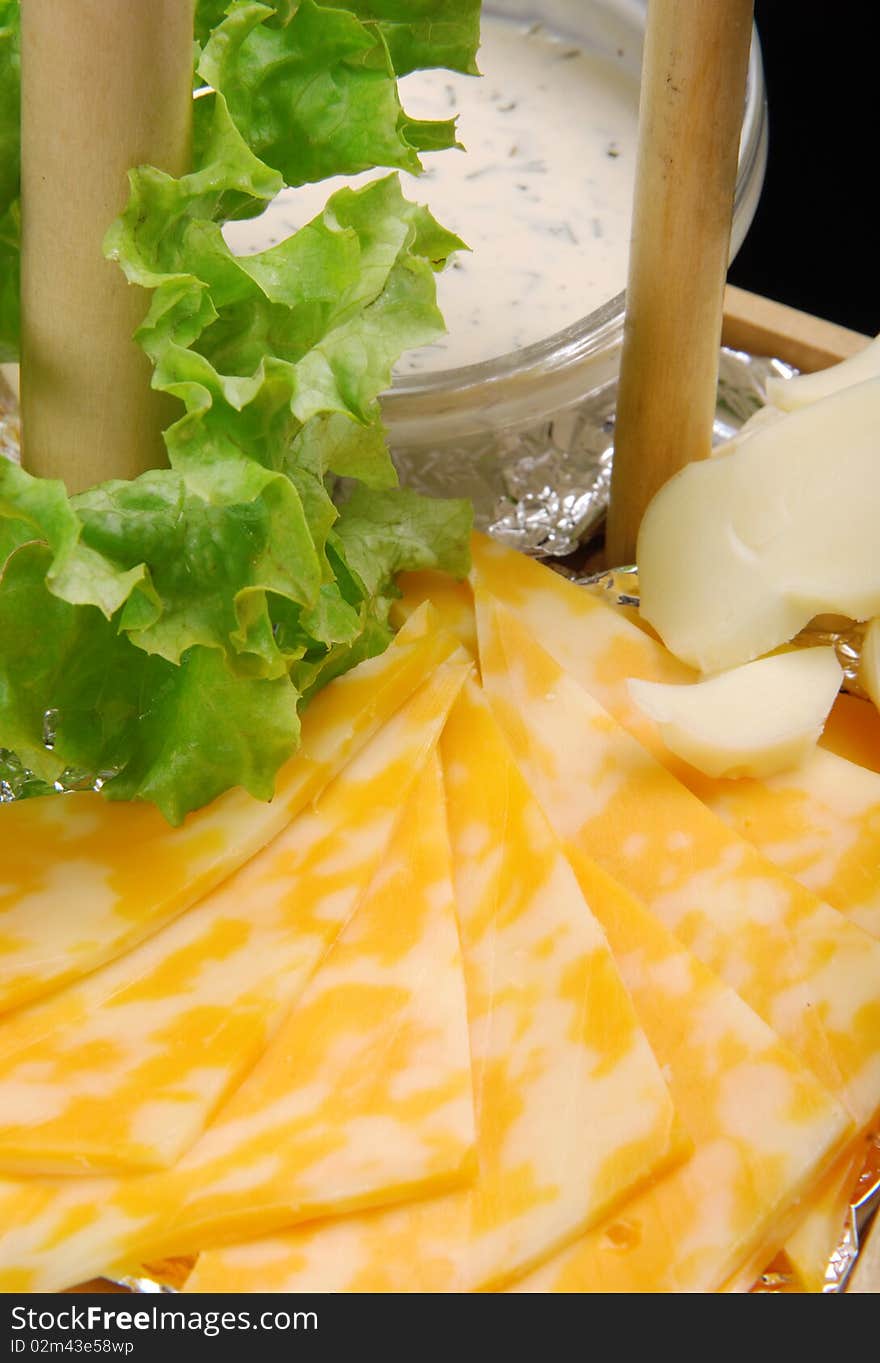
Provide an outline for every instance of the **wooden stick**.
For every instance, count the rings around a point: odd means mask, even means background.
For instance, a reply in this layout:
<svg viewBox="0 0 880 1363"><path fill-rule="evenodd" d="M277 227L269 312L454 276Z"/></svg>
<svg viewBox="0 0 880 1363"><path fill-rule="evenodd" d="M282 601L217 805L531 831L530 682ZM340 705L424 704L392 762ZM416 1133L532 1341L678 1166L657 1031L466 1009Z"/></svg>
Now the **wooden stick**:
<svg viewBox="0 0 880 1363"><path fill-rule="evenodd" d="M716 393L724 285L727 267L739 141L744 105L754 0L650 0L643 64L635 197L611 495L606 540L606 561L613 565L633 562L641 516L654 493L683 465L710 453Z"/></svg>
<svg viewBox="0 0 880 1363"><path fill-rule="evenodd" d="M150 389L151 365L131 337L150 304L145 291L128 285L119 267L102 256L102 238L128 198L127 170L146 162L176 175L190 168L193 0L22 0L22 400L23 464L35 474L63 479L72 493L109 478L129 478L167 461L160 431L173 417L176 405Z"/></svg>

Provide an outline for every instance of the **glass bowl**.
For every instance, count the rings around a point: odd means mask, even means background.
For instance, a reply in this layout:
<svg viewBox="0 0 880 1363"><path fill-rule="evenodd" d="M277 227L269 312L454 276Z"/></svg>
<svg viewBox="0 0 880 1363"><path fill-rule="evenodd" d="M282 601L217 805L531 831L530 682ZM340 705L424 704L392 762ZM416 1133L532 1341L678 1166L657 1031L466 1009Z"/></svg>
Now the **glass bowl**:
<svg viewBox="0 0 880 1363"><path fill-rule="evenodd" d="M623 291L583 318L538 342L481 363L415 375L400 375L383 399L383 414L402 477L435 492L457 489L464 495L475 495L466 471L469 459L491 457L492 448L502 446L519 432L529 448L529 434L545 430L548 422L608 392L616 384L622 343L625 296ZM623 67L638 88L646 17L646 0L488 0L484 10L523 22L538 22ZM757 32L753 32L732 227L731 260L742 244L757 207L766 168L767 122L763 70ZM477 497L479 520L488 522L478 508L485 498ZM607 408L598 421L607 422Z"/></svg>

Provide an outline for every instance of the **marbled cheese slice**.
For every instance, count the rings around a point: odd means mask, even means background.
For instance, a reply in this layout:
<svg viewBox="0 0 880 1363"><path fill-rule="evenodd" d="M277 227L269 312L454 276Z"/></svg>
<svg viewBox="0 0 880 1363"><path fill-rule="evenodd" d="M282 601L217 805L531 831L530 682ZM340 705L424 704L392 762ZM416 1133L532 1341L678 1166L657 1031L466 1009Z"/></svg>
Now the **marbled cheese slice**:
<svg viewBox="0 0 880 1363"><path fill-rule="evenodd" d="M703 802L768 858L829 903L842 910L875 938L880 938L880 775L818 746L793 770L759 781L711 781L693 772L686 783Z"/></svg>
<svg viewBox="0 0 880 1363"><path fill-rule="evenodd" d="M361 664L317 695L304 714L300 750L279 772L273 802L260 803L238 788L190 815L179 829L170 829L154 806L143 803L111 803L91 792L0 805L0 1013L35 999L110 960L158 930L265 846L327 783L454 647L454 640L436 630L436 616L427 609L415 614L383 656Z"/></svg>
<svg viewBox="0 0 880 1363"><path fill-rule="evenodd" d="M628 676L687 685L699 675L668 653L630 606L611 609L605 601L524 556L512 552L481 536L474 536L474 580L495 598L513 608L545 649L672 772L771 861L876 937L880 936L880 786L874 774L880 770L880 723L871 704L842 693L835 704L816 753L794 770L766 781L711 781L666 750L655 727L633 708L625 683ZM799 1265L808 1257L796 1248ZM813 1226L823 1215L817 1207Z"/></svg>
<svg viewBox="0 0 880 1363"><path fill-rule="evenodd" d="M833 1252L840 1242L847 1224L850 1201L866 1157L866 1142L862 1139L840 1157L805 1204L805 1209L795 1228L786 1240L785 1251L800 1287L806 1292L821 1293L824 1287L826 1269Z"/></svg>
<svg viewBox="0 0 880 1363"><path fill-rule="evenodd" d="M869 1121L880 1102L880 943L762 857L750 843L743 841L670 774L535 642L532 629L488 597L477 595L482 681L524 773L564 843L590 856L632 892L706 964L724 978L806 1062L824 1085L844 1102L859 1128Z"/></svg>
<svg viewBox="0 0 880 1363"><path fill-rule="evenodd" d="M626 685L628 677L678 684L692 683L699 676L672 656L659 642L593 594L539 564L478 536L474 541L474 580L482 590L515 612L534 637L581 685L670 771L782 869L872 933L880 938L880 776L854 769L851 763L824 748L813 752L793 770L764 780L712 780L666 749L657 725L633 704Z"/></svg>
<svg viewBox="0 0 880 1363"><path fill-rule="evenodd" d="M763 1266L778 1249L786 1226L795 1218L798 1200L832 1157L850 1127L846 1115L797 1058L740 998L709 971L630 895L585 857L573 862L583 891L596 911L657 1059L664 1065L676 1108L696 1144L691 1158L631 1200L612 1217L526 1278L515 1290L530 1292L715 1292L747 1261Z"/></svg>
<svg viewBox="0 0 880 1363"><path fill-rule="evenodd" d="M0 1061L0 1169L7 1173L63 1173L167 1166L198 1136L222 1097L247 1071L354 909L383 856L407 791L437 741L447 712L471 664L448 660L341 772L312 811L303 812L261 853L162 932L53 1001L53 1013L67 1009L55 1031Z"/></svg>
<svg viewBox="0 0 880 1363"><path fill-rule="evenodd" d="M458 581L441 571L429 569L402 574L397 581L402 596L392 606L391 619L395 624L410 620L428 602L437 613L442 627L456 637L472 657L477 657L477 637L472 588L466 580Z"/></svg>
<svg viewBox="0 0 880 1363"><path fill-rule="evenodd" d="M439 1199L344 1219L201 1256L186 1290L430 1291L492 1289L532 1265L599 1217L682 1150L669 1097L601 933L549 828L521 778L479 692L470 686L455 705L442 740L468 1002L477 1116L479 1175L474 1187Z"/></svg>
<svg viewBox="0 0 880 1363"><path fill-rule="evenodd" d="M442 1192L473 1177L475 1132L465 992L452 884L444 795L438 759L432 755L414 786L384 859L354 915L261 1060L192 1149L167 1173L123 1179L28 1180L0 1191L0 1287L27 1280L27 1290L53 1290L127 1262L133 1266L166 1250L179 1252L378 1202ZM16 1206L27 1205L28 1190L43 1189L16 1225Z"/></svg>

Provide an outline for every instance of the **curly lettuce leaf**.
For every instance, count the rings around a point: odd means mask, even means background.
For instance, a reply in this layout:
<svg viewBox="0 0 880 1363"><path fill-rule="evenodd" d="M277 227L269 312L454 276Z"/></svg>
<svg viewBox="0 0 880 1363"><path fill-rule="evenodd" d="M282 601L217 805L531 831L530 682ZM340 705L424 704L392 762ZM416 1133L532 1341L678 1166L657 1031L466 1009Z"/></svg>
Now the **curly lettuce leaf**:
<svg viewBox="0 0 880 1363"><path fill-rule="evenodd" d="M299 734L298 696L288 675L269 680L234 677L219 651L194 647L175 665L132 647L96 607L72 607L49 592L46 581L50 552L45 545L31 542L19 548L6 563L0 601L0 731L34 781L31 793L43 793L46 784L71 785L71 775L83 771L104 780L103 792L110 799L147 799L156 803L170 823L178 824L189 810L206 803L233 785L241 785L258 799L271 798L274 773L294 748ZM33 630L33 608L41 609L41 631Z"/></svg>
<svg viewBox="0 0 880 1363"><path fill-rule="evenodd" d="M204 47L214 30L221 23L232 0L196 0L194 18L194 32L195 40L199 47Z"/></svg>
<svg viewBox="0 0 880 1363"><path fill-rule="evenodd" d="M19 355L20 321L20 206L17 199L0 220L0 364L17 362Z"/></svg>
<svg viewBox="0 0 880 1363"><path fill-rule="evenodd" d="M394 634L389 622L390 605L400 596L395 583L397 573L425 568L441 568L460 577L469 571L469 541L473 515L471 503L465 500L441 500L425 497L408 489L380 491L358 487L343 506L327 543L327 557L333 563L336 579L335 590L341 600L360 611L362 622L358 635L341 647L330 648L323 656L308 652L291 670L291 678L306 700L328 681L365 659L383 651Z"/></svg>
<svg viewBox="0 0 880 1363"><path fill-rule="evenodd" d="M349 10L366 24L375 22L383 34L397 75L402 76L418 69L441 66L465 74L478 74L475 56L479 43L481 0L335 0L340 7Z"/></svg>
<svg viewBox="0 0 880 1363"><path fill-rule="evenodd" d="M121 610L117 626L137 647L176 663L194 644L221 649L233 674L272 677L287 671L272 636L268 599L274 593L306 607L316 601L321 585L321 566L297 490L288 479L269 473L258 466L237 460L215 484L211 499L189 489L185 477L165 470L145 474L131 482L109 482L73 500L85 544L122 571L146 573Z"/></svg>
<svg viewBox="0 0 880 1363"><path fill-rule="evenodd" d="M381 595L399 572L441 568L460 578L466 575L470 566L468 546L472 513L471 504L464 500L434 499L405 488L388 494L357 487L342 507L334 531L334 542L343 552L350 572L356 573L366 595Z"/></svg>
<svg viewBox="0 0 880 1363"><path fill-rule="evenodd" d="M234 677L219 652L204 648L192 648L175 668L154 659L148 661L149 676L144 689L150 701L139 710L135 743L123 771L104 787L105 796L113 800L149 800L156 804L171 824L179 824L189 810L205 805L232 786L241 786L257 799L272 799L275 773L294 750L299 738L298 695L288 675L271 679Z"/></svg>
<svg viewBox="0 0 880 1363"><path fill-rule="evenodd" d="M4 216L18 196L20 171L20 12L18 0L0 0L0 219Z"/></svg>
<svg viewBox="0 0 880 1363"><path fill-rule="evenodd" d="M132 282L154 290L152 306L137 336L156 366L153 384L181 400L186 414L165 433L172 465L195 476L196 469L240 457L277 470L289 466L289 449L312 419L325 431L329 415L339 415L320 472L357 476L372 485L387 485L393 474L381 432L377 398L388 386L399 353L441 335L443 322L436 306L433 273L461 243L436 223L427 210L404 199L395 176L373 182L358 191L338 190L321 215L280 245L252 258L233 257L216 224L198 215L216 209L218 169L213 161L178 181L151 169L132 173L130 206L108 235L107 249L122 265ZM217 96L212 116L220 131L208 148L233 146L242 157L249 155L228 118L222 96Z"/></svg>
<svg viewBox="0 0 880 1363"><path fill-rule="evenodd" d="M246 2L233 5L204 48L197 70L207 84L225 97L232 119L255 154L284 175L285 184L295 186L343 174L351 175L378 165L418 172L417 135L418 123L406 117L398 95L395 70L380 27L364 24L344 9L320 6L311 0L303 0L283 23L268 23L277 16L273 5ZM454 145L454 126L449 123L447 145Z"/></svg>
<svg viewBox="0 0 880 1363"><path fill-rule="evenodd" d="M417 69L440 66L467 74L477 74L475 55L479 42L480 0L334 0L333 8L348 10L366 25L375 24L386 42L397 75L402 76ZM301 0L265 0L275 11L277 23L288 23L297 10ZM229 0L198 0L204 6L229 4Z"/></svg>
<svg viewBox="0 0 880 1363"><path fill-rule="evenodd" d="M418 171L419 152L456 146L454 120L415 120L401 108L395 77L421 66L444 66L475 73L480 0L367 0L321 6L312 0L269 0L268 4L239 0L198 0L194 22L199 79L222 93L243 147L252 151L251 165L263 182L240 187L232 167L219 210L207 215L215 222L257 214L284 184L294 185L380 166ZM0 0L0 360L17 359L19 331L18 292L19 263L18 222L20 63L19 0ZM205 124L204 91L196 106L196 140Z"/></svg>
<svg viewBox="0 0 880 1363"><path fill-rule="evenodd" d="M91 772L109 798L152 799L173 823L233 784L269 799L275 772L297 741L300 710L318 687L388 645L395 573L428 564L464 573L470 518L465 503L434 504L397 488L377 403L401 352L441 334L432 276L461 244L422 208L404 200L395 176L335 194L314 221L270 251L238 260L225 244L223 222L260 212L283 185L356 164L412 165L429 125L413 129L397 98L394 60L405 64L427 40L431 10L448 17L448 0L420 0L408 26L396 6L200 2L195 18L200 73L216 87L195 98L193 169L177 179L145 166L131 171L128 208L109 230L104 250L151 299L138 339L154 365L153 385L177 399L181 415L165 433L170 467L68 497L63 487L0 460L0 699L0 746L14 751L34 790ZM340 512L330 495L338 476L358 485ZM10 259L17 253L17 203L8 207ZM326 115L335 98L346 117L334 127Z"/></svg>
<svg viewBox="0 0 880 1363"><path fill-rule="evenodd" d="M108 799L152 799L172 824L233 785L241 785L257 798L271 798L274 774L298 741L300 707L321 685L385 648L393 635L387 619L398 571L440 566L459 574L466 572L471 510L469 502L441 502L407 491L356 490L328 535L328 558L336 567L336 578L322 584L308 609L286 595L267 593L269 631L253 631L285 664L279 668L234 669L228 654L215 646L190 645L175 661L144 648L124 625L132 600L112 618L94 605L72 605L50 590L54 551L43 541L27 538L6 557L0 601L0 734L33 778L32 794L74 772L97 773ZM198 623L210 609L222 610L230 595L221 589L213 598L195 591L190 602ZM107 486L86 497L129 488L132 501L142 480ZM189 563L177 562L172 569L185 578ZM41 632L33 631L33 611L39 611ZM223 548L215 544L215 571ZM93 527L84 514L85 537ZM163 470L144 479L162 478Z"/></svg>

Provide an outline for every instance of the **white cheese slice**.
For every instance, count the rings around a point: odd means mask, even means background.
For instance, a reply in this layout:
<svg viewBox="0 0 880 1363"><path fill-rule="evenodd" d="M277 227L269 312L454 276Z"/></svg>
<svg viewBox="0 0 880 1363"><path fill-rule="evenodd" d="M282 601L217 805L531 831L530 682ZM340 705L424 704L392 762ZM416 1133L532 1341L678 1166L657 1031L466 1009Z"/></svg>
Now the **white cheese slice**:
<svg viewBox="0 0 880 1363"><path fill-rule="evenodd" d="M759 659L689 686L629 679L631 700L657 725L667 748L710 777L765 777L795 766L816 744L844 676L833 647L823 646L793 651Z"/></svg>
<svg viewBox="0 0 880 1363"><path fill-rule="evenodd" d="M766 384L767 400L775 407L789 412L811 404L845 388L880 375L880 337L877 337L861 350L841 361L822 370L785 379L770 376Z"/></svg>
<svg viewBox="0 0 880 1363"><path fill-rule="evenodd" d="M791 639L816 615L832 612L862 621L880 613L880 555L877 551L877 527L880 522L880 378L874 378L834 394L754 434L730 453L689 464L664 485L647 508L640 530L637 549L642 615L657 631L674 654L706 673L749 662Z"/></svg>

